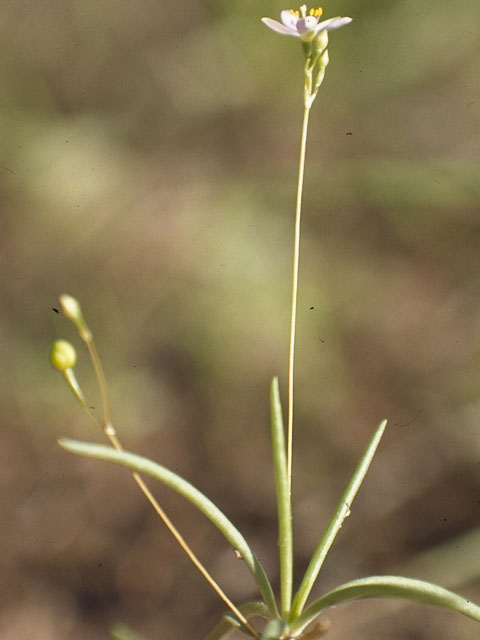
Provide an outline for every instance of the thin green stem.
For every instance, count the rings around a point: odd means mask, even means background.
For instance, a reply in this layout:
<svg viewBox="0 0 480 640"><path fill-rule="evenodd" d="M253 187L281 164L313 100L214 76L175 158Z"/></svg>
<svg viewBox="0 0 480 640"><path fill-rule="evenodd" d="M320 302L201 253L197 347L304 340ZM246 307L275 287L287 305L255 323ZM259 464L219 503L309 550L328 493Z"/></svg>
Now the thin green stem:
<svg viewBox="0 0 480 640"><path fill-rule="evenodd" d="M87 335L82 336L89 352L90 357L95 373L99 387L103 409L104 421L103 429L108 438L111 436L115 437L116 433L112 423L111 412L108 390L105 376L99 355L90 330Z"/></svg>
<svg viewBox="0 0 480 640"><path fill-rule="evenodd" d="M290 330L289 356L288 375L288 412L287 435L287 473L289 494L291 494L292 486L292 459L293 437L293 415L295 339L299 265L301 220L301 216L305 162L309 115L311 106L305 100L301 138L296 203L292 282L292 296Z"/></svg>
<svg viewBox="0 0 480 640"><path fill-rule="evenodd" d="M82 390L77 380L74 370L70 368L63 371L62 374L70 389L84 411L89 418L98 426L102 429L102 425L100 421L92 412L89 408Z"/></svg>
<svg viewBox="0 0 480 640"><path fill-rule="evenodd" d="M238 551L240 556L256 582L272 617L279 616L273 590L263 567L242 534L216 505L189 482L168 469L146 458L121 450L102 445L80 442L62 438L57 442L65 449L76 454L117 463L130 469L138 483L137 477L144 484L139 474L145 474L161 482L187 499L217 527L234 549ZM194 557L192 552L166 515L162 512L161 516L171 532L193 562L211 585L213 580L208 578L206 570L200 568L200 562ZM221 596L224 601L244 625L249 628L253 636L258 635L255 631L226 597ZM160 506L156 502L155 509L159 514ZM149 491L148 497L151 502L153 497ZM219 587L214 588L219 594Z"/></svg>
<svg viewBox="0 0 480 640"><path fill-rule="evenodd" d="M278 383L278 378L273 378L271 386L270 396L271 416L271 435L276 487L279 533L280 581L282 615L284 619L288 619L291 606L293 581L293 545L291 499L287 475L285 437Z"/></svg>

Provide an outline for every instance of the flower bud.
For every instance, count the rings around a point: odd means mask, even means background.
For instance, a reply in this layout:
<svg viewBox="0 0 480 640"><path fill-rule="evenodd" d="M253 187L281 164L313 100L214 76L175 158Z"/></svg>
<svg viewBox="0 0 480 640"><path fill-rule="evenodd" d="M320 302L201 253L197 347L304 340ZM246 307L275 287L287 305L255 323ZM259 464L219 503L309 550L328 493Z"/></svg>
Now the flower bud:
<svg viewBox="0 0 480 640"><path fill-rule="evenodd" d="M63 314L74 323L82 339L88 341L91 339L91 333L84 319L79 302L74 298L67 294L63 294L59 297L59 301Z"/></svg>
<svg viewBox="0 0 480 640"><path fill-rule="evenodd" d="M328 49L325 49L320 58L318 62L318 65L319 69L325 69L329 62L329 56Z"/></svg>
<svg viewBox="0 0 480 640"><path fill-rule="evenodd" d="M329 39L328 36L328 31L325 29L318 33L314 39L311 44L312 50L317 53L321 53L321 52L325 51L328 46Z"/></svg>
<svg viewBox="0 0 480 640"><path fill-rule="evenodd" d="M50 364L56 369L63 372L74 367L77 359L76 350L70 342L63 340L56 340L53 344L50 351Z"/></svg>
<svg viewBox="0 0 480 640"><path fill-rule="evenodd" d="M67 294L62 294L59 298L59 300L62 310L66 317L76 323L82 319L82 314L79 302L74 298Z"/></svg>

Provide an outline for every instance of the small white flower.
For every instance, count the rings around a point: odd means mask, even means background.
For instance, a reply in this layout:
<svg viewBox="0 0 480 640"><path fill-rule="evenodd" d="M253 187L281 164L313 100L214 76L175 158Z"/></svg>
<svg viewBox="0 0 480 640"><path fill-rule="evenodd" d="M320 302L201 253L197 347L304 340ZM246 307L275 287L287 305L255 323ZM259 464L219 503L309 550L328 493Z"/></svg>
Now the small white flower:
<svg viewBox="0 0 480 640"><path fill-rule="evenodd" d="M350 23L353 19L349 17L335 17L319 22L324 9L319 8L307 10L306 5L302 5L299 11L291 10L282 10L280 16L282 21L280 22L267 17L262 18L262 22L268 27L274 31L283 35L293 36L309 43L316 35L323 31L332 31L340 28Z"/></svg>

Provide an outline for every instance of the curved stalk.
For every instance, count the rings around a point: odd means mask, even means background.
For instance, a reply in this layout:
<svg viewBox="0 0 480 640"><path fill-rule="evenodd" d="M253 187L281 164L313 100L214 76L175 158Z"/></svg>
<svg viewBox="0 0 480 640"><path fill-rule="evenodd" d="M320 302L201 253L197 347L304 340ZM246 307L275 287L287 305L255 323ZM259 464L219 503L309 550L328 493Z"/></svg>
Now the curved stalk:
<svg viewBox="0 0 480 640"><path fill-rule="evenodd" d="M99 387L102 400L104 419L102 424L90 411L72 370L68 370L64 372L65 379L77 399L93 420L102 428L105 435L110 441L112 446L118 453L122 454L123 448L117 436L111 420L111 412L107 384L100 358L93 339L93 335L85 320L79 302L71 296L64 294L58 299L64 313L75 325L80 336L87 346ZM162 507L155 498L137 471L132 470L132 477L166 527L193 564L217 594L238 618L253 637L258 637L258 633L243 616L198 558Z"/></svg>

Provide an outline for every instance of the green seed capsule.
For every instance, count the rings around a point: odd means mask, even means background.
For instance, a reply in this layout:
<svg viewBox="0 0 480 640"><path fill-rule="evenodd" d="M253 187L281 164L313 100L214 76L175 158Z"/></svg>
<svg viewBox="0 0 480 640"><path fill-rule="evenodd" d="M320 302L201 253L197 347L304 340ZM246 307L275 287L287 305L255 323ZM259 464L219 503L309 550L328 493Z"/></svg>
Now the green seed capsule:
<svg viewBox="0 0 480 640"><path fill-rule="evenodd" d="M50 352L50 364L56 369L60 371L65 371L74 367L77 359L76 350L70 342L63 340L58 340L53 343Z"/></svg>

